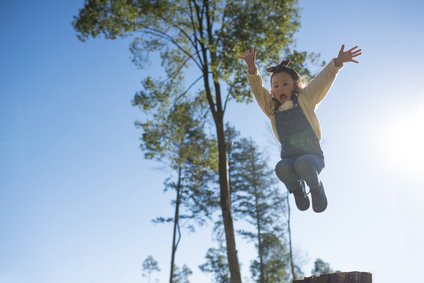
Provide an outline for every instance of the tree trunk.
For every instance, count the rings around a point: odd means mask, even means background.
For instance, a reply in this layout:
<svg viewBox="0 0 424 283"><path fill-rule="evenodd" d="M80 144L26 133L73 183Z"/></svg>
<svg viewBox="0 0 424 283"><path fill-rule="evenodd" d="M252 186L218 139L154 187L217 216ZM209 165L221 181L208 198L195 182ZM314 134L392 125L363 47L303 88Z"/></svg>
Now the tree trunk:
<svg viewBox="0 0 424 283"><path fill-rule="evenodd" d="M232 217L231 206L231 200L229 183L227 154L223 120L221 115L219 121L216 121L216 125L218 141L219 161L219 173L220 195L220 202L226 238L227 255L231 277L231 283L241 283L241 277L235 242L235 236Z"/></svg>
<svg viewBox="0 0 424 283"><path fill-rule="evenodd" d="M171 258L170 277L170 283L174 282L173 281L173 275L174 267L175 255L177 247L176 240L176 235L179 217L180 194L181 188L181 171L182 169L180 165L179 169L178 178L177 190L176 203L174 221L173 237L172 250Z"/></svg>
<svg viewBox="0 0 424 283"><path fill-rule="evenodd" d="M287 193L287 210L288 214L287 223L289 239L289 253L291 266L291 270L293 279L294 281L296 278L296 274L295 274L293 258L292 243L291 233L291 229L290 216L291 218L290 212L289 193L288 191Z"/></svg>
<svg viewBox="0 0 424 283"><path fill-rule="evenodd" d="M259 210L259 205L257 193L257 189L255 187L255 196L256 216L257 221L258 241L258 248L260 263L260 283L264 283L265 281L264 267L263 258L263 247L261 233L260 215Z"/></svg>

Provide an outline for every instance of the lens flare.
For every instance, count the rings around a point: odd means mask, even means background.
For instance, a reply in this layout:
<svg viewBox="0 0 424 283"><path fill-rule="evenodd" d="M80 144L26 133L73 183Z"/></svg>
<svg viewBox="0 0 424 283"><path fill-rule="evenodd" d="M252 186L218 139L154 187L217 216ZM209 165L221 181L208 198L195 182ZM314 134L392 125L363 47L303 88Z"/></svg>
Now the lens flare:
<svg viewBox="0 0 424 283"><path fill-rule="evenodd" d="M383 144L382 148L380 150L387 162L392 163L394 167L411 175L411 177L424 174L424 107L420 107L418 106L401 111L392 116L382 128L382 133L381 140Z"/></svg>

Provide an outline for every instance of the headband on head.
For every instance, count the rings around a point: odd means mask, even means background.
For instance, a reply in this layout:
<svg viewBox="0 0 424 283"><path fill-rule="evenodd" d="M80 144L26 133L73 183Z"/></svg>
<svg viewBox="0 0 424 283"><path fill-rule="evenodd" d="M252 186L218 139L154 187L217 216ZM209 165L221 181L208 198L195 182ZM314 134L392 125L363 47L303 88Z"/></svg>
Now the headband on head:
<svg viewBox="0 0 424 283"><path fill-rule="evenodd" d="M274 73L272 72L274 72L282 70L283 68L288 66L290 62L290 61L288 58L287 60L283 60L280 64L274 67L270 67L266 69L266 71Z"/></svg>

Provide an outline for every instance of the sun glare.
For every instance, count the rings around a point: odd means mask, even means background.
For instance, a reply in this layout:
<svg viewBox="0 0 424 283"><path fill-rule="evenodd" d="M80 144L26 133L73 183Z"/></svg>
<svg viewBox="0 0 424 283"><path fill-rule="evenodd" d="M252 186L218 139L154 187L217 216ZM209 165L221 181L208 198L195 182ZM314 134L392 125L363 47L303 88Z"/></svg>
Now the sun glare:
<svg viewBox="0 0 424 283"><path fill-rule="evenodd" d="M383 127L383 136L381 137L384 145L381 149L384 153L386 159L394 164L398 169L407 170L412 174L424 174L424 107L412 107L414 108L399 112Z"/></svg>

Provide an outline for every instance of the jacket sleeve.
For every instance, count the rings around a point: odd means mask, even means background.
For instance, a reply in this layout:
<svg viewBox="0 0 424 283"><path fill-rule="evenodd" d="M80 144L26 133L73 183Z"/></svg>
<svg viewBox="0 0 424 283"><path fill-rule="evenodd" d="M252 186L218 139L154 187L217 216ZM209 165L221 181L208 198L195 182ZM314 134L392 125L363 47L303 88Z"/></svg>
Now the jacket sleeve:
<svg viewBox="0 0 424 283"><path fill-rule="evenodd" d="M309 101L315 106L321 102L324 98L330 89L338 73L342 67L336 67L333 58L318 74L313 80L309 82L307 86L303 89L302 94Z"/></svg>
<svg viewBox="0 0 424 283"><path fill-rule="evenodd" d="M272 97L270 94L268 88L267 90L263 84L263 80L257 69L255 74L251 74L248 70L246 70L248 81L251 89L254 95L255 99L262 110L268 118L271 118L271 108Z"/></svg>

